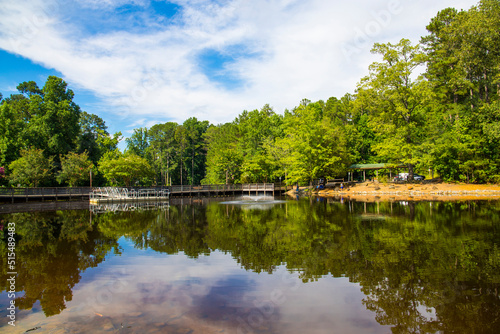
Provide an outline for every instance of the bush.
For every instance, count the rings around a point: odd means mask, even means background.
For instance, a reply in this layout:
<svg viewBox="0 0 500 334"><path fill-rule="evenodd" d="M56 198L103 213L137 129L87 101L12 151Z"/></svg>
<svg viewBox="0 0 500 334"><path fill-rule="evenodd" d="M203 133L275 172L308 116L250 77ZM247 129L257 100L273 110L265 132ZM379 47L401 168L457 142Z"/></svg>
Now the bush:
<svg viewBox="0 0 500 334"><path fill-rule="evenodd" d="M13 162L9 165L10 174L8 178L12 185L20 185L30 187L36 187L52 177L53 161L53 157L47 158L43 155L43 150L34 148L29 148L31 149L21 151L21 157Z"/></svg>
<svg viewBox="0 0 500 334"><path fill-rule="evenodd" d="M384 184L385 186L388 183L389 179L390 178L386 175L379 175L378 180L380 182Z"/></svg>

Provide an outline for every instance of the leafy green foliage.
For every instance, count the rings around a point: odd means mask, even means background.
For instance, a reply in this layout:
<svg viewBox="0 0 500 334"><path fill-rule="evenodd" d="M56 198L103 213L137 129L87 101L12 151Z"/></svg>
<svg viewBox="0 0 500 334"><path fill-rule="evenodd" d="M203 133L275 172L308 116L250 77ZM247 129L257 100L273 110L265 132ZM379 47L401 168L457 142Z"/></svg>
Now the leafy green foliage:
<svg viewBox="0 0 500 334"><path fill-rule="evenodd" d="M67 182L70 187L73 187L79 185L85 181L89 180L90 175L90 171L93 167L92 163L89 159L87 152L79 154L71 152L61 158L61 171L57 174L57 179L59 183Z"/></svg>
<svg viewBox="0 0 500 334"><path fill-rule="evenodd" d="M241 174L240 168L243 157L242 153L237 148L239 133L237 125L233 123L228 123L209 127L204 136L207 147L207 176L201 183L208 184L236 183Z"/></svg>
<svg viewBox="0 0 500 334"><path fill-rule="evenodd" d="M107 127L104 121L99 116L82 111L79 122L80 130L78 141L78 152L82 153L87 152L91 161L95 164L101 157L107 151L115 149L118 142L114 143L104 143L103 141L109 140L109 134L107 131Z"/></svg>
<svg viewBox="0 0 500 334"><path fill-rule="evenodd" d="M129 186L136 182L140 182L142 184L151 184L151 179L153 176L153 171L147 160L134 154L128 154L124 155L119 153L115 153L111 152L103 157L99 162L99 172L101 172L111 185L122 185Z"/></svg>
<svg viewBox="0 0 500 334"><path fill-rule="evenodd" d="M150 162L155 169L156 174L159 174L160 184L170 185L171 183L172 175L176 169L178 162L176 158L176 147L175 134L178 124L173 122L168 122L161 124L157 124L153 126L148 130L150 141L147 156L151 158L152 161Z"/></svg>
<svg viewBox="0 0 500 334"><path fill-rule="evenodd" d="M41 108L41 113L37 114L30 122L30 135L33 140L41 141L48 155L54 156L55 161L59 159L59 155L63 155L76 149L78 135L80 130L79 123L81 112L79 106L73 102L74 92L67 88L67 84L61 79L50 75L42 89L43 97ZM38 103L38 95L33 95L30 99L32 103Z"/></svg>
<svg viewBox="0 0 500 334"><path fill-rule="evenodd" d="M149 145L149 137L147 128L136 128L131 136L131 137L126 139L127 147L128 152L135 155L145 158L146 156L147 149Z"/></svg>
<svg viewBox="0 0 500 334"><path fill-rule="evenodd" d="M2 165L2 167L0 167L0 179L3 179L5 176L5 169Z"/></svg>
<svg viewBox="0 0 500 334"><path fill-rule="evenodd" d="M26 112L29 108L29 102L27 98L20 94L16 94L4 100L0 106L0 163L6 165L19 158L21 149L26 148L26 132L27 124L26 117L28 117Z"/></svg>
<svg viewBox="0 0 500 334"><path fill-rule="evenodd" d="M431 108L430 123L432 127L428 133L428 139L426 144L428 155L424 157L430 167L435 168L444 179L472 182L498 182L500 172L498 136L497 130L500 90L498 82L500 67L500 37L497 32L500 27L500 3L495 0L482 0L468 11L459 12L450 8L440 11L427 28L431 34L421 39L428 55L426 78L436 95L429 104Z"/></svg>
<svg viewBox="0 0 500 334"><path fill-rule="evenodd" d="M425 80L421 76L413 81L412 76L416 68L424 62L425 57L418 46L412 46L409 40L402 39L398 44L375 44L371 52L383 56L383 62L375 62L370 67L370 76L363 79L357 91L368 91L361 94L359 103L369 104L372 126L378 140L373 147L378 156L386 162L408 164L411 179L413 175L413 167L418 163L420 146L425 138L426 129L425 125L426 105L431 93ZM363 99L370 99L364 102Z"/></svg>
<svg viewBox="0 0 500 334"><path fill-rule="evenodd" d="M189 157L185 166L187 174L188 183L193 185L200 184L206 172L206 154L203 139L203 135L207 130L209 126L209 121L198 121L195 117L191 117L182 124L186 131L187 141L187 148L186 153Z"/></svg>
<svg viewBox="0 0 500 334"><path fill-rule="evenodd" d="M42 149L31 148L26 150L21 150L21 157L13 162L9 165L9 180L11 184L15 186L19 185L27 187L37 187L50 178L53 172L53 157L46 158Z"/></svg>
<svg viewBox="0 0 500 334"><path fill-rule="evenodd" d="M345 175L350 162L347 146L346 136L343 127L335 123L335 118L323 117L323 106L321 102L298 106L292 113L287 113L284 120L285 136L281 139L277 140L277 146L290 153L282 158L289 171L287 178L287 183L306 182L310 182L314 179L321 177L333 178Z"/></svg>

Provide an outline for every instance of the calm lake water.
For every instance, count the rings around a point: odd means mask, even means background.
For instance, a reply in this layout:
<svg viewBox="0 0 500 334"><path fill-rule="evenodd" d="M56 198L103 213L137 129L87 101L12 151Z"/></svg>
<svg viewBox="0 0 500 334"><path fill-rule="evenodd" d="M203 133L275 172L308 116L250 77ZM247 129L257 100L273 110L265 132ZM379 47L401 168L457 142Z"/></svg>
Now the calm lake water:
<svg viewBox="0 0 500 334"><path fill-rule="evenodd" d="M1 243L0 332L29 333L397 333L497 333L500 326L500 201L367 203L335 200L302 199L294 201L253 200L197 201L187 199L166 205L128 211L108 211L95 207L90 210L79 210L0 214L4 237ZM9 289L7 259L7 223L16 223L16 327L8 325ZM128 207L113 207L117 210L132 209Z"/></svg>

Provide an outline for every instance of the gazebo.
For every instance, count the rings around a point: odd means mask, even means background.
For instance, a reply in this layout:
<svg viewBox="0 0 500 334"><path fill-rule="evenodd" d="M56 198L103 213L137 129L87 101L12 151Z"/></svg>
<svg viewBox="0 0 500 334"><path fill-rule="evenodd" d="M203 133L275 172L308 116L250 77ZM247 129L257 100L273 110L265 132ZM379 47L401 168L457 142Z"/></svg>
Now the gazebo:
<svg viewBox="0 0 500 334"><path fill-rule="evenodd" d="M355 170L362 170L363 172L363 181L366 181L366 170L376 170L378 175L378 170L383 169L389 169L390 177L391 179L392 177L392 171L393 169L402 168L407 168L407 166L405 165L399 164L381 163L378 163L374 164L354 164L349 167L349 169L353 171L349 173L349 176L348 181L353 181L353 174Z"/></svg>

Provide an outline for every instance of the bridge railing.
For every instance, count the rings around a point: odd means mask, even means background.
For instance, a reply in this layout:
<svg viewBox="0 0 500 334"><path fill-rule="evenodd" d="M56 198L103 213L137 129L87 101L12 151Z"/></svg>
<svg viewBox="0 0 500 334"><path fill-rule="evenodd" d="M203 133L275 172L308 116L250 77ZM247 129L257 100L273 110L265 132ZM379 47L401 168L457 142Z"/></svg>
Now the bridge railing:
<svg viewBox="0 0 500 334"><path fill-rule="evenodd" d="M18 187L13 188L0 188L0 196L10 197L14 196L18 197L29 196L38 196L42 197L47 196L67 196L71 195L79 196L88 196L91 190L91 187L40 187L34 188Z"/></svg>
<svg viewBox="0 0 500 334"><path fill-rule="evenodd" d="M95 187L90 194L90 199L99 198L122 199L126 199L128 198L133 199L137 198L160 197L168 197L170 193L169 187L132 187L128 188L124 187Z"/></svg>
<svg viewBox="0 0 500 334"><path fill-rule="evenodd" d="M181 185L175 185L170 187L170 191L173 193L186 192L212 192L237 191L274 191L275 187L274 183L257 183L253 184L235 184L203 185L194 185L196 186L188 185L179 186Z"/></svg>
<svg viewBox="0 0 500 334"><path fill-rule="evenodd" d="M228 184L230 185L221 184L219 185L184 185L182 186L178 185L174 185L170 187L171 192L212 192L225 191L242 190L242 184Z"/></svg>
<svg viewBox="0 0 500 334"><path fill-rule="evenodd" d="M107 191L108 197L112 193L115 195L123 195L129 197L141 197L139 196L147 197L154 193L158 196L167 196L171 193L194 193L198 192L203 193L241 191L274 191L275 187L275 183L256 183L254 184L239 184L199 185L185 185L142 187L123 187L120 189L126 189L126 194L115 194L117 187L96 187L92 188L88 187L47 187L29 188L25 187L7 188L0 188L0 196L4 201L8 198L14 200L14 198L45 198L72 197L86 197L101 196L100 192L103 192L103 196Z"/></svg>
<svg viewBox="0 0 500 334"><path fill-rule="evenodd" d="M274 183L262 183L260 184L257 183L253 184L243 184L242 186L242 190L245 191L270 191L274 190Z"/></svg>

